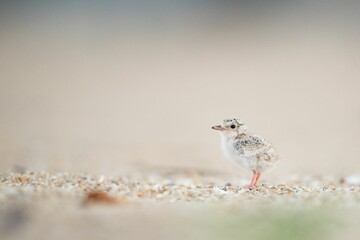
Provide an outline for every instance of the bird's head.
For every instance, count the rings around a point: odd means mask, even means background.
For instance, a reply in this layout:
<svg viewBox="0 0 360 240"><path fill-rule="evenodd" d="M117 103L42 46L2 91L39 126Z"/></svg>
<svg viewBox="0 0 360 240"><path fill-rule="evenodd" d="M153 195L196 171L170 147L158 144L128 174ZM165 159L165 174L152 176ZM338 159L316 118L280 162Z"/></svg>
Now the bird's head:
<svg viewBox="0 0 360 240"><path fill-rule="evenodd" d="M212 127L212 129L220 131L223 134L229 137L235 137L246 132L247 131L247 127L241 120L233 118L229 118L231 119L225 119L221 125L217 125Z"/></svg>

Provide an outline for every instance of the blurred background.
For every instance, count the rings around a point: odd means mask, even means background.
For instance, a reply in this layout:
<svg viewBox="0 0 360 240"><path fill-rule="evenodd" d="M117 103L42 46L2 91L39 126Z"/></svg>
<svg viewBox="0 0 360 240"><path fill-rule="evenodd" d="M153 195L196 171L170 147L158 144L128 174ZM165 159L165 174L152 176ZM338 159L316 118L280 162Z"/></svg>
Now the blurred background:
<svg viewBox="0 0 360 240"><path fill-rule="evenodd" d="M168 169L185 169L229 173L238 177L248 173L234 168L221 154L219 135L210 128L227 117L238 117L248 124L249 130L272 141L283 158L279 166L268 175L269 178L294 174L337 175L358 173L360 165L360 26L360 4L356 1L323 0L319 1L283 1L279 0L231 1L204 0L196 1L140 1L0 1L0 171L10 171L19 167L34 170L85 172L108 174L160 171Z"/></svg>

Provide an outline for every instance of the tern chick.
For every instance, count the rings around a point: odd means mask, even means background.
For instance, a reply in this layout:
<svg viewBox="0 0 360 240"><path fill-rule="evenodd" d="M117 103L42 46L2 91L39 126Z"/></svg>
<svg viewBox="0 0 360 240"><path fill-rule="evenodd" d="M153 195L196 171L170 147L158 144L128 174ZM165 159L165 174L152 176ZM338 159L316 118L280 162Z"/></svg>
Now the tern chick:
<svg viewBox="0 0 360 240"><path fill-rule="evenodd" d="M259 136L247 133L247 128L245 124L238 119L233 118L229 119L225 119L221 125L213 126L212 129L219 131L221 136L221 144L224 154L229 160L242 167L250 170L254 173L249 188L253 189L256 185L262 173L265 171L275 167L279 160L279 156L272 145L265 139Z"/></svg>

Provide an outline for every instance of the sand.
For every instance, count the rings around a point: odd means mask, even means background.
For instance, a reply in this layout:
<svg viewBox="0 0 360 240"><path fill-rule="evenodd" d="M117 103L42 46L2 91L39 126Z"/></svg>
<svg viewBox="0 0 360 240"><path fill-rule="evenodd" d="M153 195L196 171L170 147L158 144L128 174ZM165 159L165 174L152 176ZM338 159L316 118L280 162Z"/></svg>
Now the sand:
<svg viewBox="0 0 360 240"><path fill-rule="evenodd" d="M263 183L253 190L248 190L246 178L238 181L241 185L225 181L224 176L205 176L195 172L175 172L159 175L154 174L147 176L138 175L128 176L112 176L81 174L59 173L52 174L43 172L26 172L21 174L15 173L1 174L1 202L5 203L11 199L22 201L31 201L39 198L45 200L53 198L73 198L78 201L83 200L90 192L103 192L115 198L127 199L129 203L134 202L138 203L151 201L168 203L181 202L216 203L216 202L249 203L274 204L282 204L286 202L301 204L306 203L312 205L316 205L340 201L349 205L358 204L360 200L360 178L356 176L343 177L339 178L333 177L291 177L287 184L272 185Z"/></svg>
<svg viewBox="0 0 360 240"><path fill-rule="evenodd" d="M194 172L181 171L147 175L109 176L85 174L36 172L4 173L0 175L0 226L2 239L74 239L114 239L237 239L236 236L249 237L261 239L266 235L271 239L285 238L292 234L299 234L300 239L327 238L337 236L334 232L355 240L349 232L357 230L347 223L353 218L344 218L345 213L359 210L360 196L360 182L358 176L338 177L289 177L287 184L276 184L272 185L264 180L256 189L248 190L246 179L240 179L236 182L227 182L225 176ZM338 226L338 219L346 227L334 231L334 226ZM263 230L248 231L259 227ZM283 230L292 228L290 232Z"/></svg>

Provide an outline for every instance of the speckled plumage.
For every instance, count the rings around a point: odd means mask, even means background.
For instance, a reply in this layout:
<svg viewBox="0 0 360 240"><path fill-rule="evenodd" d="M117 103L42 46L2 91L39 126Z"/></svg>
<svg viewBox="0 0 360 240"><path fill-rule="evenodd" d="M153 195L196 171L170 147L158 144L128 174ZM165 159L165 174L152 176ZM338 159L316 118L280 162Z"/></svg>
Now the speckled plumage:
<svg viewBox="0 0 360 240"><path fill-rule="evenodd" d="M252 185L254 187L261 173L274 167L279 160L279 156L270 142L259 136L247 133L247 127L241 120L233 118L224 120L222 124L212 128L220 131L222 141L221 142L222 148L225 155L231 161L240 166L253 171L254 175L258 175L257 177L253 178Z"/></svg>

